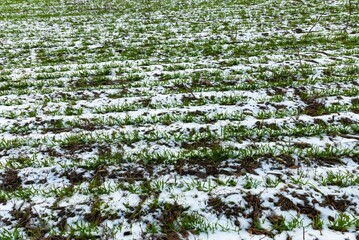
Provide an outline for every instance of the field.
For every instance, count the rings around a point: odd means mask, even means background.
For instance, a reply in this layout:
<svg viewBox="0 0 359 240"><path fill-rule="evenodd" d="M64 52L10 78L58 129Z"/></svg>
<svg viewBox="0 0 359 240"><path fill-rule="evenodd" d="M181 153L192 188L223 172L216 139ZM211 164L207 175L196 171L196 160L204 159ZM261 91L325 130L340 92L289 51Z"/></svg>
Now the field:
<svg viewBox="0 0 359 240"><path fill-rule="evenodd" d="M0 4L0 239L40 239L44 240L87 239L214 239L218 240L243 239L326 239L359 240L359 3L351 0L269 0L2 0Z"/></svg>

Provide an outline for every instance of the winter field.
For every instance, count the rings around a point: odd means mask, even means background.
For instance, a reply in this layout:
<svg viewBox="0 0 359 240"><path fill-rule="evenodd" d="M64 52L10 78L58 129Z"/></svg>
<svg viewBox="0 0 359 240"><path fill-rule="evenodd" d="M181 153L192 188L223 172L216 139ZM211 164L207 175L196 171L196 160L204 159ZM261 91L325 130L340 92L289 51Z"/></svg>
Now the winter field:
<svg viewBox="0 0 359 240"><path fill-rule="evenodd" d="M242 239L359 240L359 3L351 0L210 0L0 0L0 239L40 239L44 240L87 239L197 239L236 240Z"/></svg>

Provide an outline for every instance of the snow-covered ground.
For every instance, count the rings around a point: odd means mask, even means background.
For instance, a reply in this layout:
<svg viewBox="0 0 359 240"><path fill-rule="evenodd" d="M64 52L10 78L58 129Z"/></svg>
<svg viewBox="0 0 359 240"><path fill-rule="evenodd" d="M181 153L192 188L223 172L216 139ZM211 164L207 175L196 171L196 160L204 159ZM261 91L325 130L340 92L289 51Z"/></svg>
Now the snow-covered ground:
<svg viewBox="0 0 359 240"><path fill-rule="evenodd" d="M359 47L359 5L353 1L319 1L239 0L217 1L147 0L143 1L103 0L20 1L6 0L0 6L0 239L259 239L359 239Z"/></svg>

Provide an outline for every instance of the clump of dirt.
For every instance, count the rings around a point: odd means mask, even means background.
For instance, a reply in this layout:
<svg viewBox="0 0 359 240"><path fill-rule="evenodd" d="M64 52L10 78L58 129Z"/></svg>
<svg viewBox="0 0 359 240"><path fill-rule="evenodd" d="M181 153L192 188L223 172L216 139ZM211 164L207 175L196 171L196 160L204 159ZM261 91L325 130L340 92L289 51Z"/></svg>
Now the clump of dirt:
<svg viewBox="0 0 359 240"><path fill-rule="evenodd" d="M315 100L308 100L307 105L305 108L305 113L310 116L320 116L324 114L325 114L325 105L322 103L318 102Z"/></svg>
<svg viewBox="0 0 359 240"><path fill-rule="evenodd" d="M278 201L273 205L278 206L279 206L282 211L294 210L299 211L299 208L288 198L282 195L276 196L279 197Z"/></svg>
<svg viewBox="0 0 359 240"><path fill-rule="evenodd" d="M298 87L294 89L294 94L300 97L301 100L307 104L307 105L304 110L305 110L305 113L310 116L319 116L325 113L325 106L323 103L319 102L318 102L316 98L312 96L309 96L308 93L307 89L304 87Z"/></svg>
<svg viewBox="0 0 359 240"><path fill-rule="evenodd" d="M334 209L338 211L343 212L350 206L353 204L348 200L344 199L336 200L334 195L327 195L326 197L325 195L325 200L319 205L323 207L330 205L328 206L330 206L334 208Z"/></svg>
<svg viewBox="0 0 359 240"><path fill-rule="evenodd" d="M261 205L262 202L259 195L252 195L251 193L247 193L247 195L243 198L246 200L247 204L247 208L251 208L253 210L248 214L244 214L244 217L249 218L253 219L252 220L251 224L248 230L251 234L262 235L271 235L271 232L259 226L258 227L259 220L262 214L263 209L264 209Z"/></svg>
<svg viewBox="0 0 359 240"><path fill-rule="evenodd" d="M14 169L6 169L4 173L2 175L2 183L0 183L0 190L9 191L14 191L20 188L22 183L21 179L18 175L18 171Z"/></svg>
<svg viewBox="0 0 359 240"><path fill-rule="evenodd" d="M278 200L274 205L279 206L282 211L294 210L301 214L305 214L310 218L312 219L321 213L313 207L309 202L307 198L307 195L303 194L298 194L294 192L290 194L295 198L302 200L304 204L297 204L293 203L293 201L286 197L280 194L278 196L277 194ZM314 200L313 204L318 202Z"/></svg>
<svg viewBox="0 0 359 240"><path fill-rule="evenodd" d="M340 119L340 122L345 125L350 125L354 123L350 118L344 117Z"/></svg>
<svg viewBox="0 0 359 240"><path fill-rule="evenodd" d="M243 197L245 199L247 203L247 207L252 209L251 213L245 216L247 218L251 218L254 220L255 220L261 217L262 211L263 210L261 206L261 200L259 195L252 195L251 193L247 193L247 195Z"/></svg>
<svg viewBox="0 0 359 240"><path fill-rule="evenodd" d="M299 209L299 213L304 214L305 214L310 218L312 219L321 214L320 213L320 212L313 207L308 204L303 205L305 206L301 205L297 205L297 206Z"/></svg>
<svg viewBox="0 0 359 240"><path fill-rule="evenodd" d="M240 175L244 174L249 173L257 175L258 174L254 171L261 166L258 159L253 157L247 157L243 159L239 162L240 165L236 167L236 172L239 176Z"/></svg>
<svg viewBox="0 0 359 240"><path fill-rule="evenodd" d="M83 182L84 180L84 176L83 178L84 172L80 172L80 173L74 170L71 170L64 173L64 174L70 182L72 184L78 184Z"/></svg>
<svg viewBox="0 0 359 240"><path fill-rule="evenodd" d="M259 195L252 195L251 193L247 193L247 195L243 198L246 200L247 204L247 208L252 209L252 211L248 214L243 214L244 217L253 219L252 220L251 225L247 231L253 234L260 235L264 234L265 235L271 235L271 232L265 229L260 227L257 225L264 209L261 205L262 202Z"/></svg>
<svg viewBox="0 0 359 240"><path fill-rule="evenodd" d="M359 103L359 98L355 98L351 100L351 104L356 105L358 105Z"/></svg>
<svg viewBox="0 0 359 240"><path fill-rule="evenodd" d="M219 174L219 169L218 165L208 161L199 159L197 161L191 160L180 159L175 166L175 170L178 174L183 175L189 175L196 176L200 178L204 178L210 176L208 175L214 176Z"/></svg>
<svg viewBox="0 0 359 240"><path fill-rule="evenodd" d="M235 205L233 206L229 206L223 202L221 198L218 196L216 197L210 197L207 203L208 207L212 209L216 212L217 216L223 214L228 218L235 217L235 218L240 216L241 213L243 213L244 209L240 207ZM238 220L233 223L237 226L238 228L239 226L239 222Z"/></svg>

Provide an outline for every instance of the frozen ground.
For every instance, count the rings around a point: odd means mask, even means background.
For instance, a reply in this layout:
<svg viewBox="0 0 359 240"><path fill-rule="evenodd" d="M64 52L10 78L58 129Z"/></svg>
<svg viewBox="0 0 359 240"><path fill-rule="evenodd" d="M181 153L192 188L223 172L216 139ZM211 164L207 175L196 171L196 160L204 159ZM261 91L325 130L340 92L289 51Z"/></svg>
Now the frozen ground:
<svg viewBox="0 0 359 240"><path fill-rule="evenodd" d="M123 0L2 0L0 7L0 239L253 239L344 239L359 240L359 24L358 2L349 0L332 1L226 0L205 1L159 0L127 1Z"/></svg>

